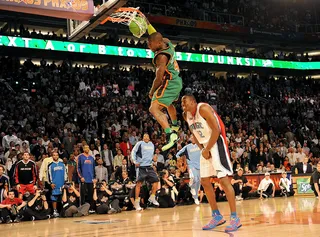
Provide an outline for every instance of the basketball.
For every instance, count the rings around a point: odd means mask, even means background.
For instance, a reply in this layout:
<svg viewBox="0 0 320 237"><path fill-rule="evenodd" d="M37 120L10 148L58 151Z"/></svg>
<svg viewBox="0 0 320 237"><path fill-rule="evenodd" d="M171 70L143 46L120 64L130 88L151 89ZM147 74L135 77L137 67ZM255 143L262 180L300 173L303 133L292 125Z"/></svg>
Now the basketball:
<svg viewBox="0 0 320 237"><path fill-rule="evenodd" d="M134 18L129 25L129 29L132 34L137 37L138 36L143 32L141 32L142 30L147 28L147 24L145 20L141 17L138 16ZM142 28L141 30L141 25L142 27Z"/></svg>

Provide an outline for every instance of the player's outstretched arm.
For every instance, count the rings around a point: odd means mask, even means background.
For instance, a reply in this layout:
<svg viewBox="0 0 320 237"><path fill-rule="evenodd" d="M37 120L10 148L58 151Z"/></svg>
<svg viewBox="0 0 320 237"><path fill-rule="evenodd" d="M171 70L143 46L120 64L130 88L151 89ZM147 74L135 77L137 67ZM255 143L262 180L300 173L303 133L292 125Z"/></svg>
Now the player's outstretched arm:
<svg viewBox="0 0 320 237"><path fill-rule="evenodd" d="M164 77L165 72L168 61L168 57L163 54L159 54L156 58L156 67L157 65L156 73L156 77L154 81L151 89L149 93L149 97L152 98L153 95L156 90L161 86L163 77Z"/></svg>
<svg viewBox="0 0 320 237"><path fill-rule="evenodd" d="M214 116L214 114L212 109L208 104L204 104L200 107L199 111L200 115L206 120L209 126L212 130L212 132L208 143L205 149L209 151L210 151L217 141L220 134L220 129L218 124Z"/></svg>

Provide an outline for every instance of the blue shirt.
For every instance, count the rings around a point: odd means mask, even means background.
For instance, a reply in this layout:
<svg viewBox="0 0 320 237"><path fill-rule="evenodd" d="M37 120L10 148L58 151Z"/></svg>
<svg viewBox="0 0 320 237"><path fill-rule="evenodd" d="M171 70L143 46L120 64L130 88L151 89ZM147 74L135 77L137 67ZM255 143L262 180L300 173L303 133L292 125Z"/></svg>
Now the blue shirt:
<svg viewBox="0 0 320 237"><path fill-rule="evenodd" d="M55 184L55 187L52 191L52 195L61 195L62 193L62 187L64 184L65 180L67 180L66 168L63 162L59 161L55 162L54 160L53 162L49 164L48 169L48 179L49 183L54 184Z"/></svg>
<svg viewBox="0 0 320 237"><path fill-rule="evenodd" d="M137 142L132 151L132 158L135 164L139 163L141 167L147 167L152 165L153 158L155 149L154 144L150 141L147 143L143 141L138 141L140 142Z"/></svg>
<svg viewBox="0 0 320 237"><path fill-rule="evenodd" d="M200 149L197 144L194 144L190 143L182 148L176 155L177 159L178 158L185 155L186 157L187 163L189 167L189 168L193 168L200 169Z"/></svg>
<svg viewBox="0 0 320 237"><path fill-rule="evenodd" d="M80 154L78 158L77 167L78 175L80 179L83 178L85 179L85 183L93 183L93 179L95 178L95 162L94 158L90 155L88 157L83 154Z"/></svg>

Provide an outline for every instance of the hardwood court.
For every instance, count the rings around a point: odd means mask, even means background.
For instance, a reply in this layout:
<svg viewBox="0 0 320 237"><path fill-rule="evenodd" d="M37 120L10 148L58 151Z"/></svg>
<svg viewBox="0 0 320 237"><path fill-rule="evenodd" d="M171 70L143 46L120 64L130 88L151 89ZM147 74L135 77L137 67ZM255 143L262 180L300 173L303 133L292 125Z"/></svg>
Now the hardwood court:
<svg viewBox="0 0 320 237"><path fill-rule="evenodd" d="M210 218L210 209L208 204L175 207L170 209L159 209L145 210L140 213L134 211L111 215L92 215L80 218L58 219L52 219L44 221L24 222L18 224L0 225L1 237L14 236L50 237L69 236L93 237L102 236L137 237L155 237L159 236L190 237L199 237L212 236L216 237L229 236L234 237L248 236L252 237L259 236L267 237L288 236L292 237L309 236L320 236L320 204L319 200L312 197L294 197L292 198L278 198L263 200L249 200L237 202L238 212L241 218L243 226L236 232L228 234L224 232L224 225L213 231L202 231L201 228ZM227 219L229 219L229 212L227 203L219 203L220 209Z"/></svg>

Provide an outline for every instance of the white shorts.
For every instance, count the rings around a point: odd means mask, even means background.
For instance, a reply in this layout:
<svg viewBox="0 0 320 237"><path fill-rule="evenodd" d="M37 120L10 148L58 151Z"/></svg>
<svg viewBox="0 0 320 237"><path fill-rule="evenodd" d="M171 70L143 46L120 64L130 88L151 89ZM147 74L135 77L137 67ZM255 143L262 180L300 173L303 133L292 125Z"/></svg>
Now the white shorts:
<svg viewBox="0 0 320 237"><path fill-rule="evenodd" d="M233 170L228 151L226 146L221 136L220 135L216 143L210 151L211 155L212 158L208 159L208 160L204 158L201 154L200 161L200 174L201 178L211 177L212 176L216 176L219 178L225 177L229 175L233 175Z"/></svg>

